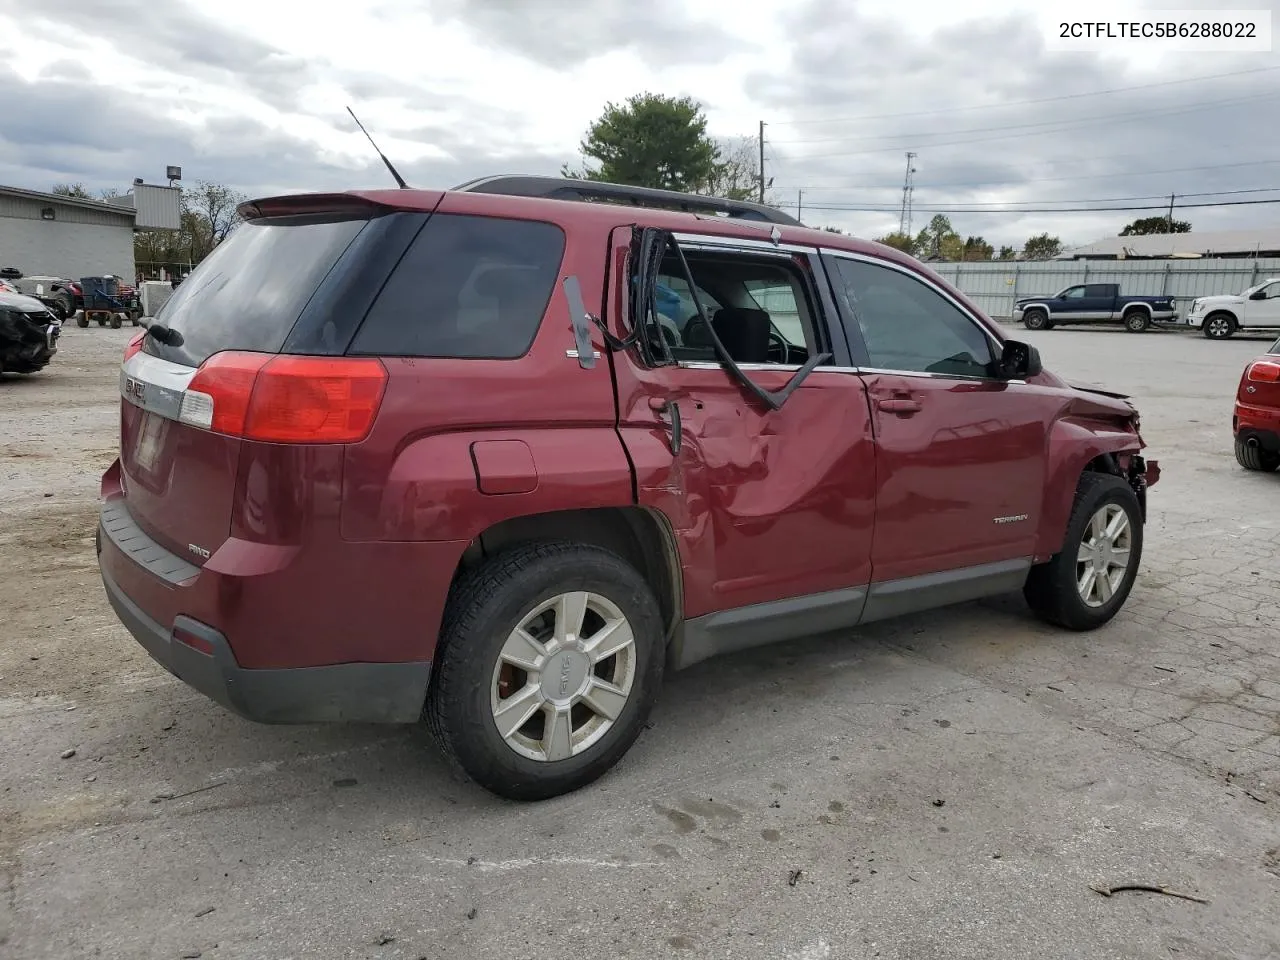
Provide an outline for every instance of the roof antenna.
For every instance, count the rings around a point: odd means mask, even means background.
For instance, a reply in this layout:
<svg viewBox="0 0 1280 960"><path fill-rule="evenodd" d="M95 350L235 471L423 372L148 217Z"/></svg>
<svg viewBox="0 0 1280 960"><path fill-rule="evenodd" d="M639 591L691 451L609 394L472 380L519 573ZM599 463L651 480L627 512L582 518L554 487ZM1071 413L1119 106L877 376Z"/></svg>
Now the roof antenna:
<svg viewBox="0 0 1280 960"><path fill-rule="evenodd" d="M373 139L356 116L349 106L345 107L380 157L401 189L409 189L407 184L388 159L377 146Z"/></svg>

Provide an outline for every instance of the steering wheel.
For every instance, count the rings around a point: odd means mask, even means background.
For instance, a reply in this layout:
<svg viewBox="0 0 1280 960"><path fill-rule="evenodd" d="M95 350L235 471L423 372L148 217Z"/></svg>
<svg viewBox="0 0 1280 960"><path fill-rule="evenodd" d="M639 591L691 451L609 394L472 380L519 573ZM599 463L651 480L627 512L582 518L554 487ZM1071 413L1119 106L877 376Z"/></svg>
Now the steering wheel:
<svg viewBox="0 0 1280 960"><path fill-rule="evenodd" d="M775 347L781 352L781 359L779 362L785 365L790 363L790 344L775 330L771 329L769 335L769 353L772 354Z"/></svg>

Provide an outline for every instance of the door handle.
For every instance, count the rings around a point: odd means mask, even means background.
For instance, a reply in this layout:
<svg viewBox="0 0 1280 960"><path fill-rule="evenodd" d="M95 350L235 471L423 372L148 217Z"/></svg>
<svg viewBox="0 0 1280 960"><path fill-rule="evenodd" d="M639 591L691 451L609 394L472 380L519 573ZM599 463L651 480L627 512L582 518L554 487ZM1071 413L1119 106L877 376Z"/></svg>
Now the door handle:
<svg viewBox="0 0 1280 960"><path fill-rule="evenodd" d="M885 398L878 400L877 406L881 410L898 414L913 414L922 410L920 402L913 399L901 398Z"/></svg>
<svg viewBox="0 0 1280 960"><path fill-rule="evenodd" d="M678 401L657 397L650 397L648 402L651 409L660 414L665 413L670 417L670 430L669 447L673 456L678 456L682 445L682 426Z"/></svg>

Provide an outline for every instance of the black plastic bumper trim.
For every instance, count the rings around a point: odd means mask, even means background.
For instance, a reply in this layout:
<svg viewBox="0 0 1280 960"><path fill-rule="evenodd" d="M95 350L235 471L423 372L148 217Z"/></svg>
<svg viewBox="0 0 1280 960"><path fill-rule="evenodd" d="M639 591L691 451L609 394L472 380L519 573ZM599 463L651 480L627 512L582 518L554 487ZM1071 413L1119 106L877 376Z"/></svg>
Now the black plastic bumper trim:
<svg viewBox="0 0 1280 960"><path fill-rule="evenodd" d="M177 617L174 626L203 641L213 650L212 656L173 639L172 632L135 605L103 569L102 576L107 597L120 620L151 657L180 680L231 711L256 722L277 724L334 722L413 723L420 718L430 677L431 662L356 663L285 669L244 669L239 666L224 636L213 628L187 617Z"/></svg>

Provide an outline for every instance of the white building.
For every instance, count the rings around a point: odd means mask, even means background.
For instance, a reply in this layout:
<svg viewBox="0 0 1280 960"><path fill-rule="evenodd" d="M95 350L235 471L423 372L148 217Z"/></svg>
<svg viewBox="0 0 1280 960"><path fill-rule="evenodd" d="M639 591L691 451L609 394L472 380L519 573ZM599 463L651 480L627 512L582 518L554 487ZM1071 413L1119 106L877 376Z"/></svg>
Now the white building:
<svg viewBox="0 0 1280 960"><path fill-rule="evenodd" d="M1248 230L1212 231L1105 238L1090 244L1065 251L1055 258L1059 260L1094 259L1117 260L1121 259L1246 258L1280 257L1280 227Z"/></svg>
<svg viewBox="0 0 1280 960"><path fill-rule="evenodd" d="M135 229L175 229L179 227L181 189L177 187L147 185L136 180L129 193L109 202L68 197L0 185L0 268L15 267L25 275L55 276L76 279L85 276L117 275L131 282L135 275L134 252Z"/></svg>

